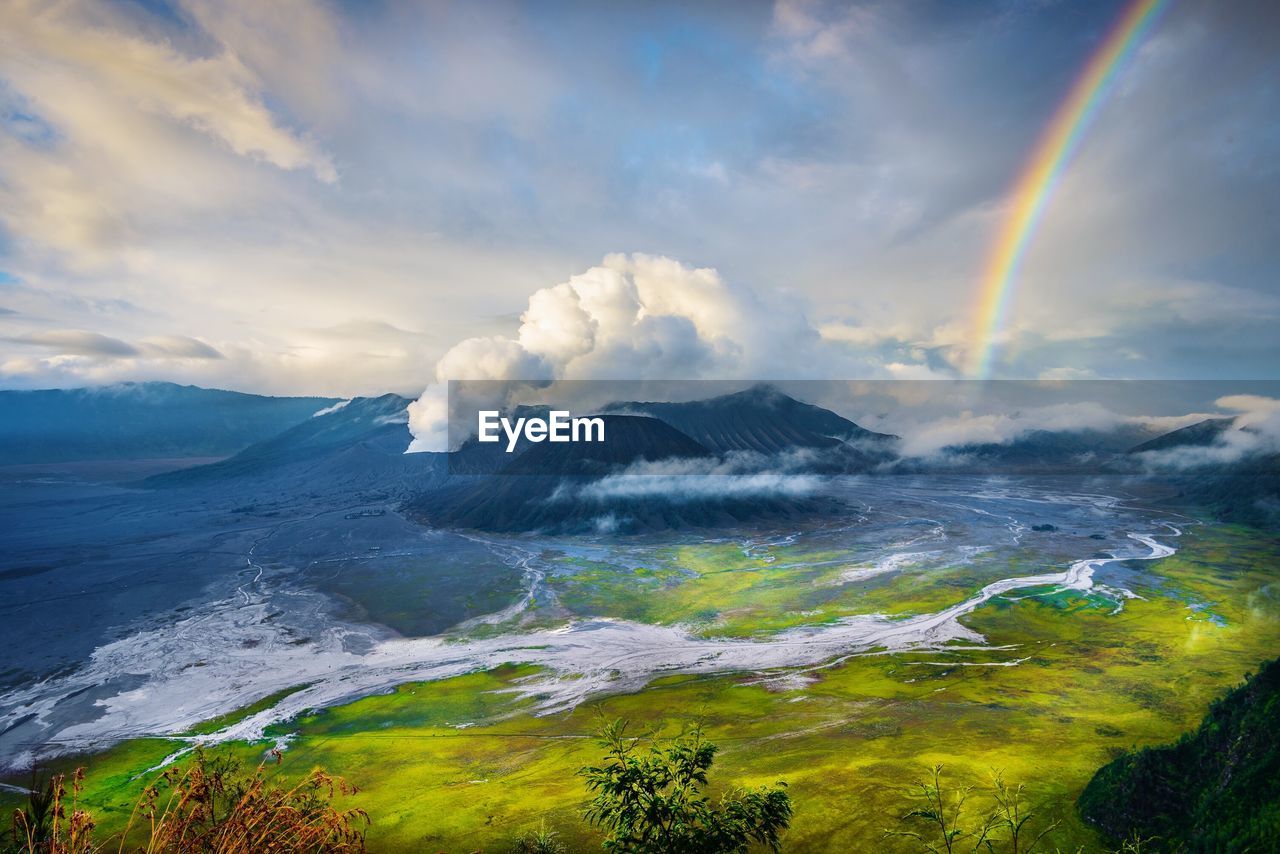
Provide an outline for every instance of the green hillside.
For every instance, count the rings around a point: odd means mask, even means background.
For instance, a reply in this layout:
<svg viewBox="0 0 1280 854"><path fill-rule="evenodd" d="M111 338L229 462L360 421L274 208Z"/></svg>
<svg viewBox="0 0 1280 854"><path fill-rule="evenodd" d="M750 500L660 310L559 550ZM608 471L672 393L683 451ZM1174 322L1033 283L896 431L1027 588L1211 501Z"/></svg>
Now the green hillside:
<svg viewBox="0 0 1280 854"><path fill-rule="evenodd" d="M1274 852L1280 836L1280 662L1277 658L1213 704L1199 728L1173 744L1127 753L1100 769L1079 798L1081 814L1116 840L1136 836L1150 841L1157 850L1200 852Z"/></svg>

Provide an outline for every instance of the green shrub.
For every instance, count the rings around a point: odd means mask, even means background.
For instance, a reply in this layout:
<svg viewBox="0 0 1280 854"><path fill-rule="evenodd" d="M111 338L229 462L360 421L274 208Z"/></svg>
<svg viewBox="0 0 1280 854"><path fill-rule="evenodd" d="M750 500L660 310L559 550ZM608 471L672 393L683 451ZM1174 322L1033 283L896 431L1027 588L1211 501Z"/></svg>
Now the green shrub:
<svg viewBox="0 0 1280 854"><path fill-rule="evenodd" d="M717 748L704 738L700 724L668 742L627 737L625 721L616 721L600 728L600 745L606 750L603 765L585 767L580 771L594 797L587 810L588 821L606 831L605 851L645 854L723 854L746 851L754 841L776 852L780 849L780 835L789 825L793 811L784 783L756 789L733 789L715 801L704 792Z"/></svg>

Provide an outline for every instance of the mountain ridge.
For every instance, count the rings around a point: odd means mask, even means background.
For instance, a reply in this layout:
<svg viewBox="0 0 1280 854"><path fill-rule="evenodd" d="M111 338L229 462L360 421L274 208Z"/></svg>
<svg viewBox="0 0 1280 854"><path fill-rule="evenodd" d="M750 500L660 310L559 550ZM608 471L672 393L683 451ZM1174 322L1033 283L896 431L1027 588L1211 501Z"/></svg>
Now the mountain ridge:
<svg viewBox="0 0 1280 854"><path fill-rule="evenodd" d="M827 409L799 401L768 384L759 384L744 390L701 400L682 402L613 402L602 408L602 412L648 415L665 422L717 454L738 451L772 454L795 448L829 448L853 442L885 443L896 441L898 437L869 430Z"/></svg>
<svg viewBox="0 0 1280 854"><path fill-rule="evenodd" d="M147 382L68 389L0 390L0 464L13 464L221 456L235 453L310 417L316 411L337 402L333 397L276 397L163 382Z"/></svg>

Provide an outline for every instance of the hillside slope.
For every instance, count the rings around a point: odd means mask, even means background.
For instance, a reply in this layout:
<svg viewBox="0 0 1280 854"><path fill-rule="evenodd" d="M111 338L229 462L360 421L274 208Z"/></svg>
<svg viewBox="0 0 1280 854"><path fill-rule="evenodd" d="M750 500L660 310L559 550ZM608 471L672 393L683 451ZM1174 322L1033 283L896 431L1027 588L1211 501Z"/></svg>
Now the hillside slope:
<svg viewBox="0 0 1280 854"><path fill-rule="evenodd" d="M1189 446L1200 447L1214 444L1222 434L1233 427L1235 418L1210 418L1169 432L1135 446L1129 451L1132 455Z"/></svg>
<svg viewBox="0 0 1280 854"><path fill-rule="evenodd" d="M1193 467L1180 469L1170 465L1169 482L1177 488L1179 501L1190 503L1210 513L1218 520L1272 529L1280 520L1280 457L1262 441L1258 441L1256 449L1232 461L1217 461L1209 454L1199 461L1193 456L1189 462ZM1235 427L1234 418L1215 418L1205 420L1165 434L1131 449L1129 456L1152 454L1158 460L1162 452L1175 453L1181 449L1220 447L1225 451L1229 448L1223 441ZM1238 436L1261 438L1250 427L1243 427Z"/></svg>
<svg viewBox="0 0 1280 854"><path fill-rule="evenodd" d="M1248 458L1216 471L1200 472L1185 479L1183 496L1208 508L1221 520L1273 530L1280 521L1280 455L1270 454Z"/></svg>
<svg viewBox="0 0 1280 854"><path fill-rule="evenodd" d="M331 408L219 462L151 476L143 484L152 488L196 487L243 489L250 483L255 494L293 493L307 495L343 491L369 498L399 496L437 485L446 475L444 454L404 454L410 440L405 409L409 401L392 393L374 398L358 398Z"/></svg>
<svg viewBox="0 0 1280 854"><path fill-rule="evenodd" d="M1118 841L1134 834L1154 841L1157 850L1199 852L1274 852L1280 839L1280 658L1263 665L1261 671L1214 703L1199 728L1174 744L1127 753L1101 769L1081 794L1078 804L1082 816Z"/></svg>

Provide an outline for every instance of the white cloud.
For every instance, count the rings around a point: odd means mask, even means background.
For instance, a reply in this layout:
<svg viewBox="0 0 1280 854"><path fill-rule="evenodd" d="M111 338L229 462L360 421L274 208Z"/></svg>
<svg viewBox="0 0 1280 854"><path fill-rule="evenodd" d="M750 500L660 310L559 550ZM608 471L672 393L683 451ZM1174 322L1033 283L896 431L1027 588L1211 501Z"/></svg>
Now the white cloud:
<svg viewBox="0 0 1280 854"><path fill-rule="evenodd" d="M1223 409L1237 413L1229 428L1217 434L1211 443L1204 445L1189 445L1147 452L1142 455L1145 463L1153 470L1187 470L1207 466L1229 465L1259 455L1280 453L1280 400L1250 393L1220 397L1215 403Z"/></svg>
<svg viewBox="0 0 1280 854"><path fill-rule="evenodd" d="M906 456L927 457L953 446L972 444L1006 444L1036 430L1103 430L1115 427L1127 420L1095 402L1074 402L1027 408L1012 413L963 411L953 416L943 416L904 432L901 452Z"/></svg>
<svg viewBox="0 0 1280 854"><path fill-rule="evenodd" d="M560 485L552 499L578 497L600 501L615 499L660 498L674 503L731 498L801 497L812 494L820 488L823 479L803 471L814 459L810 449L794 449L781 454L768 456L750 452L733 452L722 458L694 457L635 462L622 471L578 487L568 483Z"/></svg>
<svg viewBox="0 0 1280 854"><path fill-rule="evenodd" d="M1249 394L1225 395L1214 402L1222 408L1240 413L1236 421L1236 427L1252 427L1270 422L1271 418L1280 413L1280 400L1259 395Z"/></svg>
<svg viewBox="0 0 1280 854"><path fill-rule="evenodd" d="M778 497L801 497L813 494L821 485L820 478L803 475L754 474L750 475L721 474L635 475L622 473L608 476L581 488L578 492L579 497L600 501L615 499L646 499L659 498L674 503L706 500L751 499Z"/></svg>

